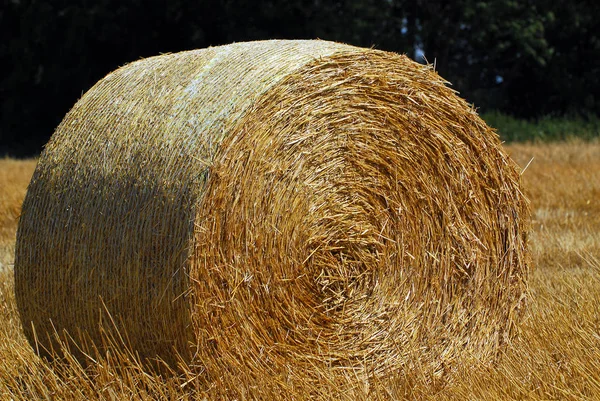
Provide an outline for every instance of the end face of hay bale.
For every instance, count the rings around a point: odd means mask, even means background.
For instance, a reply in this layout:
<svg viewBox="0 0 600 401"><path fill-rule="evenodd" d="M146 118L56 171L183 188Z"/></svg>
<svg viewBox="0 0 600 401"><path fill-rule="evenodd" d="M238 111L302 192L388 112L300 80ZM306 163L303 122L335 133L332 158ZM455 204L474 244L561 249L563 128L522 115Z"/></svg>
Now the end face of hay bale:
<svg viewBox="0 0 600 401"><path fill-rule="evenodd" d="M179 352L190 365L199 366L207 380L228 380L231 389L244 378L277 377L287 383L303 383L352 374L385 379L417 361L438 374L466 354L489 358L511 334L520 314L527 280L527 202L521 192L517 170L503 150L495 133L429 69L395 54L318 41L270 41L234 45L149 59L127 66L101 81L67 115L41 159L24 204L18 241L15 271L17 299L28 338L33 339L32 321L40 339L55 329L82 333L94 344L102 346L101 320L108 311L134 350L146 357L158 356L172 363Z"/></svg>
<svg viewBox="0 0 600 401"><path fill-rule="evenodd" d="M196 309L194 320L200 343L198 350L205 369L216 376L225 372L250 372L256 380L272 370L289 380L323 379L319 373L338 369L341 377L350 369L361 377L386 377L416 361L439 375L463 357L491 358L511 334L521 311L527 276L527 202L520 189L520 176L491 129L428 68L419 66L404 57L371 50L362 54L336 54L309 65L269 91L246 115L224 141L217 155L196 224L196 248L191 271Z"/></svg>

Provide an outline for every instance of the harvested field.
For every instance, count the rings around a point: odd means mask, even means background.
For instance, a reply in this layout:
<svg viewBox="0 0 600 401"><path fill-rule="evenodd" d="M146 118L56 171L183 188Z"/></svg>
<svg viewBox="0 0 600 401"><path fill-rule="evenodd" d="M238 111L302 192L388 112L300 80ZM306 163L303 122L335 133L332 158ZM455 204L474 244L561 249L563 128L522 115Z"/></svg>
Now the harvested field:
<svg viewBox="0 0 600 401"><path fill-rule="evenodd" d="M15 295L26 336L37 353L50 356L64 344L81 364L95 363L94 353L129 351L150 366L195 374L195 380L216 388L225 398L250 397L265 391L287 394L311 388L311 397L327 397L329 386L350 394L417 369L429 383L449 381L458 367L473 359L492 363L517 332L527 301L529 213L516 165L507 156L498 139L466 102L458 97L432 69L395 54L321 41L267 41L244 43L148 58L122 67L97 83L69 112L42 153L23 205L15 249Z"/></svg>
<svg viewBox="0 0 600 401"><path fill-rule="evenodd" d="M0 267L0 271L12 267L14 260L14 247L15 243L14 238L17 226L17 219L20 213L21 205L25 196L27 185L35 168L36 162L32 160L24 162L5 158L0 160Z"/></svg>
<svg viewBox="0 0 600 401"><path fill-rule="evenodd" d="M530 282L531 300L518 338L511 342L496 363L473 363L457 367L458 374L452 383L423 383L427 373L414 369L388 383L367 383L353 395L341 394L335 386L327 383L327 372L323 372L323 385L330 393L332 399L375 399L474 400L506 399L545 400L551 399L582 400L600 399L600 234L600 179L597 174L600 169L600 143L569 142L550 144L517 144L507 146L508 153L523 167L531 161L523 176L525 189L532 203L533 227L531 244L533 249L532 262L534 269ZM156 399L188 400L193 399L218 399L219 388L208 388L184 374L169 380L143 372L130 358L114 355L88 367L86 372L76 364L45 363L37 357L24 336L13 296L13 278L10 272L0 273L0 398L20 400L65 399L73 400ZM12 187L0 186L0 199L14 198L16 194L24 192L29 178L22 171L31 171L32 162L11 161L1 164L0 177L14 177ZM0 239L6 243L15 242L14 222L9 222ZM298 388L296 392L297 399L305 398L310 390ZM256 390L257 398L268 399L274 395ZM244 385L251 389L260 383L249 381Z"/></svg>

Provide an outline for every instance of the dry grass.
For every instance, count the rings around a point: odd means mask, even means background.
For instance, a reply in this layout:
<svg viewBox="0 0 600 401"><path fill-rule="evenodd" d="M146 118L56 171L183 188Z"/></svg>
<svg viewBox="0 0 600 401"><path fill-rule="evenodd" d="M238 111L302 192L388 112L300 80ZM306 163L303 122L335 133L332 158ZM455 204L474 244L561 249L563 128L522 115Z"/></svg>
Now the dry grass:
<svg viewBox="0 0 600 401"><path fill-rule="evenodd" d="M14 237L17 225L17 218L20 212L20 206L25 196L27 185L30 179L37 161L19 161L0 158L0 272L8 266L12 267L14 259Z"/></svg>
<svg viewBox="0 0 600 401"><path fill-rule="evenodd" d="M519 165L524 166L534 158L524 174L526 190L531 199L534 218L534 229L532 239L534 272L530 281L532 297L519 338L512 342L497 363L487 364L476 362L460 366L457 378L451 383L424 383L428 374L416 368L389 383L382 383L357 389L354 395L339 394L333 385L327 385L325 371L323 386L333 399L401 399L464 400L517 399L540 400L557 399L580 400L600 399L600 257L600 149L600 143L571 143L511 146L507 148ZM85 371L74 359L68 364L43 362L36 356L23 335L14 300L12 273L0 273L0 399L30 400L65 399L73 400L158 399L218 399L226 390L222 388L207 388L190 376L183 375L168 379L142 372L131 357L112 355L91 365ZM33 162L1 161L0 175L10 186L0 186L0 215L7 215L6 209L17 210ZM9 221L1 230L3 243L14 242L14 221ZM264 399L284 396L255 389L263 383L246 381L246 386ZM287 398L305 399L311 390L299 388L295 394L286 394Z"/></svg>
<svg viewBox="0 0 600 401"><path fill-rule="evenodd" d="M152 57L123 66L97 83L68 113L45 148L24 201L16 244L14 293L28 340L45 348L56 347L52 333L67 331L77 344L87 343L77 359L87 363L88 344L106 350L105 335L123 336L133 351L148 362L157 356L176 369L179 356L208 385L229 396L314 390L313 396L329 397L329 388L361 393L363 385L392 380L398 373L417 369L430 383L446 380L465 359L493 360L513 336L524 311L528 273L528 212L517 168L503 150L498 139L465 101L459 98L433 70L401 55L322 41L258 41Z"/></svg>

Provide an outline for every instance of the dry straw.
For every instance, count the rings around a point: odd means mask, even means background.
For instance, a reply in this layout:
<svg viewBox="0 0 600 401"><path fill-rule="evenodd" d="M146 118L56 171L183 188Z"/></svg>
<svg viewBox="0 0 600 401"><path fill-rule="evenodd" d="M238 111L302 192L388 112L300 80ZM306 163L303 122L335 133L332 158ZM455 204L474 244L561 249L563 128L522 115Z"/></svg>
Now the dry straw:
<svg viewBox="0 0 600 401"><path fill-rule="evenodd" d="M15 266L16 296L26 335L39 350L56 348L52 333L65 333L76 342L103 348L103 330L112 326L142 359L162 358L170 366L182 361L208 383L223 380L235 387L237 377L263 379L271 376L276 386L323 380L323 372L338 372L342 376L384 380L420 365L437 376L448 372L465 356L489 359L511 338L522 311L527 278L527 206L516 167L502 149L498 137L432 69L395 54L322 41L266 41L231 45L149 58L122 67L97 83L69 112L44 150L26 196L19 226Z"/></svg>

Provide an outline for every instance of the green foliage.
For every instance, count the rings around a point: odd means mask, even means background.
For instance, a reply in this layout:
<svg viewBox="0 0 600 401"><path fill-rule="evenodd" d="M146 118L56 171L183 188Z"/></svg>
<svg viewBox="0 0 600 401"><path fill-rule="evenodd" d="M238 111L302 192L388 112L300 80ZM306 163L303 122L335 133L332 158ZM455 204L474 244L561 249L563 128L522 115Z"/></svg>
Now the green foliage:
<svg viewBox="0 0 600 401"><path fill-rule="evenodd" d="M519 119L497 111L483 113L481 117L485 120L487 124L495 128L503 141L507 142L548 141L565 140L576 137L582 139L589 140L600 137L600 118L592 115L586 117L576 116L564 116L560 117L552 116L545 116L535 120L531 120Z"/></svg>
<svg viewBox="0 0 600 401"><path fill-rule="evenodd" d="M416 17L421 28L422 47L429 62L434 62L441 75L447 78L461 94L480 107L488 109L500 109L519 114L521 105L510 96L522 75L545 68L548 64L552 55L552 49L545 37L545 26L550 16L550 12L539 8L532 2L519 2L511 0L460 0L456 2L447 2L439 0L429 1L422 0L422 6L417 11Z"/></svg>
<svg viewBox="0 0 600 401"><path fill-rule="evenodd" d="M520 118L537 119L546 115L600 115L600 2L596 0L575 0L567 2L552 0L459 0L451 2L443 0L335 0L200 0L196 1L176 0L4 0L0 11L0 61L6 70L0 77L0 154L24 155L38 153L64 115L77 99L99 79L119 66L143 57L164 53L249 40L281 38L319 38L414 55L420 50L426 57L462 96L484 111L497 110Z"/></svg>

